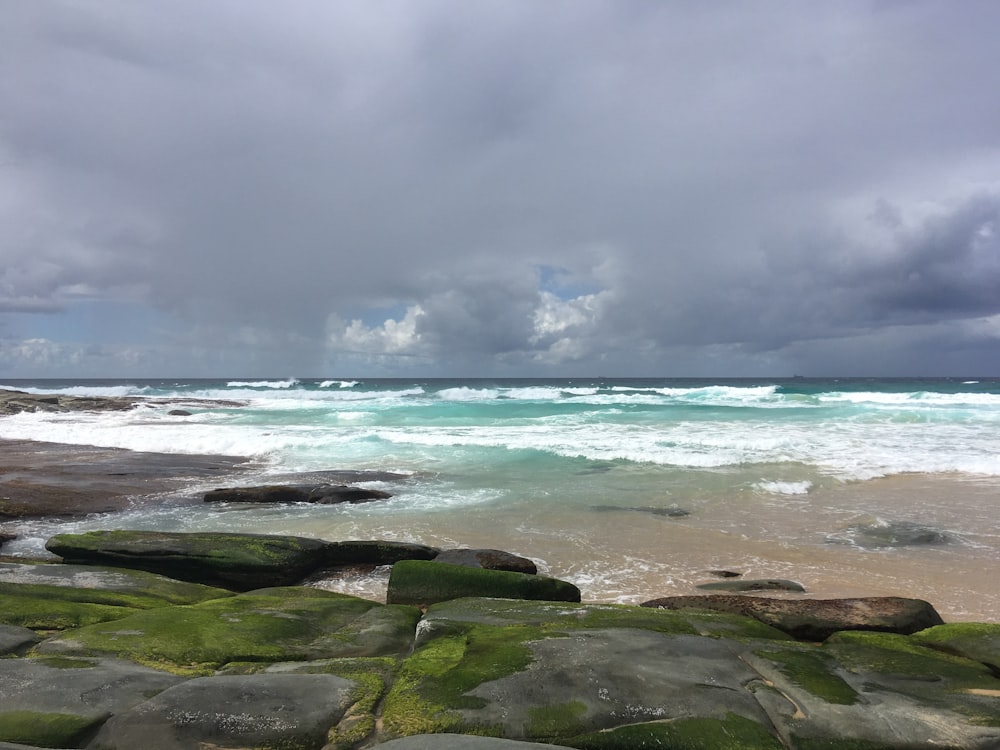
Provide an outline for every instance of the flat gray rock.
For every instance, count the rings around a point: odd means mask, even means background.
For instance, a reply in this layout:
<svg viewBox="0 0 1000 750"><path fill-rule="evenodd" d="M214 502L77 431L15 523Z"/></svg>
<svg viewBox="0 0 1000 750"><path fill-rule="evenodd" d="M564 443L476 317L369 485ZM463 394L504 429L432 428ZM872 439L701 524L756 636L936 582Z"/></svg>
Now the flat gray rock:
<svg viewBox="0 0 1000 750"><path fill-rule="evenodd" d="M0 624L0 655L12 653L25 648L38 642L41 640L31 629Z"/></svg>
<svg viewBox="0 0 1000 750"><path fill-rule="evenodd" d="M108 720L90 745L101 750L188 750L201 747L277 747L320 748L326 743L329 730L338 724L350 705L355 683L332 675L309 674L287 675L260 674L245 676L217 676L192 679L166 691L126 712Z"/></svg>
<svg viewBox="0 0 1000 750"><path fill-rule="evenodd" d="M83 659L42 657L38 658L0 659L0 731L5 739L46 747L77 747L112 714L127 710L154 695L182 681L181 677L115 659Z"/></svg>

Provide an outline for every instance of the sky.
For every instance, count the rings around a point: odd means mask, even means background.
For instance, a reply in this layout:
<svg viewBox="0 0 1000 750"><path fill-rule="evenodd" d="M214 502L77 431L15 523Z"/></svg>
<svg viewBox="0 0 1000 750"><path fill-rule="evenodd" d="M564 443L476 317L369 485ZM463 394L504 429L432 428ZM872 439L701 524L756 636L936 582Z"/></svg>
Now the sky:
<svg viewBox="0 0 1000 750"><path fill-rule="evenodd" d="M991 0L742 0L341 0L0 0L0 378L273 377L781 376L1000 375L1000 4Z"/></svg>

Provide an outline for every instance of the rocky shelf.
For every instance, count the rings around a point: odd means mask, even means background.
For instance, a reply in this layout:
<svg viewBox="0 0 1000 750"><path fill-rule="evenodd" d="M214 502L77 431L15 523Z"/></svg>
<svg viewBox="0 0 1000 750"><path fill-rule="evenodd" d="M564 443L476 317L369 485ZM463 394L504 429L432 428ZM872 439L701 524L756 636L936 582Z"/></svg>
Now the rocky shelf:
<svg viewBox="0 0 1000 750"><path fill-rule="evenodd" d="M0 566L0 748L268 748L425 750L572 747L579 748L878 749L953 748L986 750L1000 747L1000 624L943 623L930 603L909 599L788 600L733 593L654 599L641 606L582 603L575 585L533 573L533 562L499 550L449 550L379 541L335 542L255 535L165 534L123 531L54 536L48 546L64 563L0 562ZM328 567L392 564L386 604L336 593L297 583Z"/></svg>

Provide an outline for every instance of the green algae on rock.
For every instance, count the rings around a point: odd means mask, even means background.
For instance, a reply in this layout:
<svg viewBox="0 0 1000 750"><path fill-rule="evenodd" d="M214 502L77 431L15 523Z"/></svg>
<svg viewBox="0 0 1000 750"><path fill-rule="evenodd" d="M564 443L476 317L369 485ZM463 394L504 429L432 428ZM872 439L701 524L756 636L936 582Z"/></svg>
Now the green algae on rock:
<svg viewBox="0 0 1000 750"><path fill-rule="evenodd" d="M77 747L86 736L96 731L107 717L85 717L73 714L21 710L19 711L0 711L0 741L45 748L62 748Z"/></svg>
<svg viewBox="0 0 1000 750"><path fill-rule="evenodd" d="M734 714L730 714L721 719L707 718L680 719L675 721L642 723L624 726L570 739L564 744L580 750L618 750L623 747L632 750L651 750L655 748L669 748L673 750L783 750L784 745L758 723Z"/></svg>
<svg viewBox="0 0 1000 750"><path fill-rule="evenodd" d="M135 613L117 621L84 627L51 639L38 646L41 653L88 654L117 654L143 664L155 665L168 669L207 672L233 661L286 661L336 657L396 654L408 648L420 611L409 607L392 607L342 594L300 587L261 590L191 606L172 606Z"/></svg>
<svg viewBox="0 0 1000 750"><path fill-rule="evenodd" d="M154 572L176 579L243 591L269 586L292 585L324 565L327 543L320 540L292 536L199 532L192 533L117 530L55 535L46 544L46 548L67 562L116 566Z"/></svg>
<svg viewBox="0 0 1000 750"><path fill-rule="evenodd" d="M915 634L914 638L918 643L938 650L963 656L980 662L988 666L996 676L1000 676L1000 624L988 623L951 623L932 627Z"/></svg>
<svg viewBox="0 0 1000 750"><path fill-rule="evenodd" d="M388 585L387 602L392 603L426 605L457 598L473 596L526 600L565 601L579 602L581 598L580 590L573 584L555 578L498 570L493 570L433 562L410 560L398 562L393 566Z"/></svg>

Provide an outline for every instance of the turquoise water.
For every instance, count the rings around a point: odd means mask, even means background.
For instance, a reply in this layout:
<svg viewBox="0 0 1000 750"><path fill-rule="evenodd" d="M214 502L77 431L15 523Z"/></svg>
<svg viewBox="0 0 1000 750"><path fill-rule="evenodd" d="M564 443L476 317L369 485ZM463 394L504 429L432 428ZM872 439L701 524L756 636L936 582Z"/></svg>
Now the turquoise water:
<svg viewBox="0 0 1000 750"><path fill-rule="evenodd" d="M540 559L550 572L574 579L595 598L626 601L692 586L709 567L737 567L768 576L802 577L807 572L829 589L863 574L875 589L921 584L913 567L935 561L940 575L973 574L998 563L996 484L1000 483L1000 380L970 377L957 379L837 379L721 380L633 379L513 380L384 380L6 381L0 387L81 395L133 395L149 400L133 411L86 414L23 414L0 418L0 437L98 445L153 451L227 454L254 457L260 476L339 469L374 469L401 472L408 479L384 487L395 495L386 504L331 508L298 507L224 512L170 499L159 512L136 518L95 519L84 523L283 532L332 538L383 537L434 544L502 547ZM919 524L941 531L948 544L871 550L853 529L895 523ZM40 539L54 527L26 530L26 538ZM996 594L985 581L971 592L992 597ZM171 416L180 407L191 416Z"/></svg>

